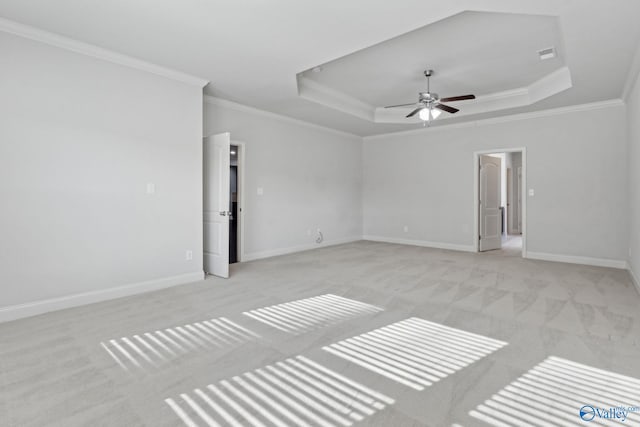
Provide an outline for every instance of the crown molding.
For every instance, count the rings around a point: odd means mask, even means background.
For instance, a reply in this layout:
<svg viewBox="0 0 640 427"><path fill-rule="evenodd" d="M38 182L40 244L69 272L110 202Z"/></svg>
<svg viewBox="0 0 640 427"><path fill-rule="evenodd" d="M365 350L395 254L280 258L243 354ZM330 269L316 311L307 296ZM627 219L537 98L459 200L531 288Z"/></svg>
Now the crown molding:
<svg viewBox="0 0 640 427"><path fill-rule="evenodd" d="M375 122L374 107L353 97L312 80L298 75L297 80L298 95L302 98L354 116L368 121Z"/></svg>
<svg viewBox="0 0 640 427"><path fill-rule="evenodd" d="M216 97L209 95L204 95L204 102L208 104L231 109L240 112L249 113L289 123L303 126L351 138L356 138L361 141L362 136L339 130L319 125L287 116L267 111L235 102Z"/></svg>
<svg viewBox="0 0 640 427"><path fill-rule="evenodd" d="M466 128L484 126L502 123L545 117L555 116L577 112L625 106L625 102L621 99L613 99L598 102L588 103L531 112L514 114L498 117L460 123L439 125L435 127L430 127L394 132L372 135L363 137L364 141L374 140L394 136L419 134L429 132L449 131L447 130Z"/></svg>
<svg viewBox="0 0 640 427"><path fill-rule="evenodd" d="M512 108L528 106L571 88L573 84L570 71L567 66L562 66L528 85L514 89L477 96L474 101L461 101L459 105L464 107L457 117L464 116L469 116ZM392 124L423 123L416 115L408 121L406 114L415 108L415 105L393 109L372 106L354 97L299 74L297 78L297 87L299 97L370 122ZM441 120L449 119L446 114Z"/></svg>
<svg viewBox="0 0 640 427"><path fill-rule="evenodd" d="M148 72L166 78L202 88L209 82L207 80L141 60L103 48L90 44L82 42L57 34L49 32L30 26L18 23L4 18L0 18L0 31L18 36L84 55L142 71Z"/></svg>

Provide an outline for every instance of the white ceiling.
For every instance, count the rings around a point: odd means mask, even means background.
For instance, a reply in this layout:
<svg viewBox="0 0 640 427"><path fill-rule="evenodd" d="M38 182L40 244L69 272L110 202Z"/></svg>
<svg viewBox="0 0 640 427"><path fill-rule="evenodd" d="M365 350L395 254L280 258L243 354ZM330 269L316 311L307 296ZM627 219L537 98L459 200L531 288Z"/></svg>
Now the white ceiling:
<svg viewBox="0 0 640 427"><path fill-rule="evenodd" d="M431 88L445 96L470 92L478 94L499 92L523 86L565 64L570 72L573 87L530 105L501 109L482 114L472 114L444 121L449 123L618 98L622 94L640 36L640 2L636 0L581 1L575 0L348 0L238 0L232 1L210 0L106 0L1 0L0 16L201 77L211 81L206 90L209 94L266 110L360 135L368 135L415 128L415 124L376 123L298 96L297 74L321 64L326 64L323 72L311 77L341 92L375 106L413 101L418 89L424 89L424 78L419 73L428 66L437 71ZM529 56L531 51L547 47L550 42L559 50L559 58L544 64ZM470 13L465 11L494 12L499 14Z"/></svg>
<svg viewBox="0 0 640 427"><path fill-rule="evenodd" d="M526 86L564 65L562 53L553 59L541 61L537 54L538 50L554 46L562 52L562 37L557 18L548 16L474 12L463 12L430 25L322 65L320 72L304 71L303 76L374 106L380 106L416 102L419 91L426 91L427 85L423 72L426 68L434 68L435 73L431 80L431 89L442 97L467 94L484 95Z"/></svg>

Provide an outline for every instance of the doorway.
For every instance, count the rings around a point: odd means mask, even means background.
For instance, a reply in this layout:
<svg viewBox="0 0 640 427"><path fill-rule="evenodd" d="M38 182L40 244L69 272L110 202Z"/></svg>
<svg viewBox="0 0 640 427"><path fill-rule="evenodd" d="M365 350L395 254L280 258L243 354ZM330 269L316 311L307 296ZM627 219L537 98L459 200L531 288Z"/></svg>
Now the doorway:
<svg viewBox="0 0 640 427"><path fill-rule="evenodd" d="M204 138L203 147L203 261L205 273L225 278L229 277L229 264L243 261L243 215L244 155L244 143L231 140L231 133L221 133Z"/></svg>
<svg viewBox="0 0 640 427"><path fill-rule="evenodd" d="M526 149L521 147L516 149L490 150L474 153L474 242L475 252L482 252L526 257L526 199L523 192L526 187Z"/></svg>
<svg viewBox="0 0 640 427"><path fill-rule="evenodd" d="M238 226L239 222L238 195L239 190L238 181L238 160L239 146L235 145L230 145L230 196L229 198L230 202L229 233L229 264L233 264L239 261L238 240Z"/></svg>

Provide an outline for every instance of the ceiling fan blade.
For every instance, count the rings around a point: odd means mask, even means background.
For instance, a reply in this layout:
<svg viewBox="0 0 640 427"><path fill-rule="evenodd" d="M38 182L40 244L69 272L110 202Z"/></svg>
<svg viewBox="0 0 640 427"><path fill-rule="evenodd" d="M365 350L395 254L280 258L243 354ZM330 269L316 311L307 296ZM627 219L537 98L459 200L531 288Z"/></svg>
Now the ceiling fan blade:
<svg viewBox="0 0 640 427"><path fill-rule="evenodd" d="M416 105L415 101L414 103L404 104L396 105L386 106L383 108L389 108L404 107Z"/></svg>
<svg viewBox="0 0 640 427"><path fill-rule="evenodd" d="M445 102L449 102L465 100L474 99L476 98L475 95L470 94L470 95L457 96L453 97L441 98L440 101Z"/></svg>
<svg viewBox="0 0 640 427"><path fill-rule="evenodd" d="M406 118L408 118L412 117L420 111L426 107L422 106L420 107L419 107L407 115Z"/></svg>
<svg viewBox="0 0 640 427"><path fill-rule="evenodd" d="M453 114L459 111L459 109L454 108L447 105L441 104L436 104L434 107L439 109Z"/></svg>

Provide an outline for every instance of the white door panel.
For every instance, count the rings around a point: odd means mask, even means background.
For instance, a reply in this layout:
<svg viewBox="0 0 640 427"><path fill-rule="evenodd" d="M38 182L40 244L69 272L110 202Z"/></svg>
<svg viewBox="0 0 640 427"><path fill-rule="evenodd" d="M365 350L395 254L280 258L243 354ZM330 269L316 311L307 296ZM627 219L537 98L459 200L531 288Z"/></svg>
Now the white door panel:
<svg viewBox="0 0 640 427"><path fill-rule="evenodd" d="M204 167L204 209L203 213L204 247L204 266L205 272L226 278L229 276L229 226L230 202L229 198L230 172L230 133L224 133L205 138L203 151Z"/></svg>
<svg viewBox="0 0 640 427"><path fill-rule="evenodd" d="M480 177L479 181L480 185L479 225L480 233L480 251L492 250L501 248L501 212L500 208L501 204L501 159L497 157L482 155L480 157Z"/></svg>

